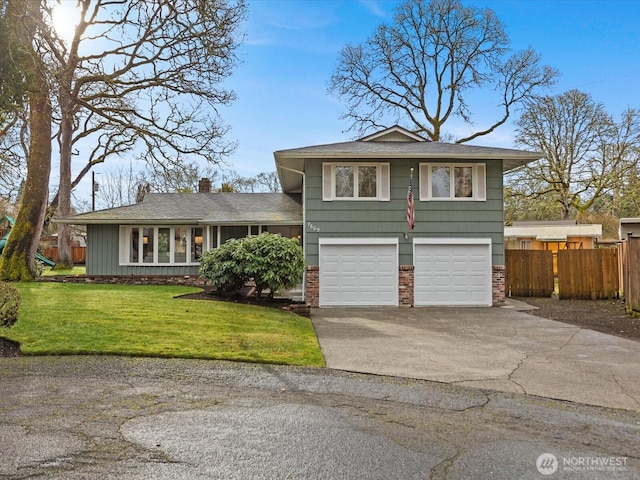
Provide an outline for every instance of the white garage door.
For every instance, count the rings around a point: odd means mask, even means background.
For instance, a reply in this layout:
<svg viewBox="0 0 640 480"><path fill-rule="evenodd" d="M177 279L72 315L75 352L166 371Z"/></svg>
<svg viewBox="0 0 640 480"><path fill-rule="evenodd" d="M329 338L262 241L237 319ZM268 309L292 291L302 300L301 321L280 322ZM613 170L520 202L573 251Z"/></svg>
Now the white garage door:
<svg viewBox="0 0 640 480"><path fill-rule="evenodd" d="M321 240L319 255L319 303L321 307L330 306L398 306L398 256L396 239L379 239L379 243L360 243L363 239L348 239L344 240L336 239Z"/></svg>
<svg viewBox="0 0 640 480"><path fill-rule="evenodd" d="M414 302L416 306L492 306L491 245L490 239L414 239Z"/></svg>

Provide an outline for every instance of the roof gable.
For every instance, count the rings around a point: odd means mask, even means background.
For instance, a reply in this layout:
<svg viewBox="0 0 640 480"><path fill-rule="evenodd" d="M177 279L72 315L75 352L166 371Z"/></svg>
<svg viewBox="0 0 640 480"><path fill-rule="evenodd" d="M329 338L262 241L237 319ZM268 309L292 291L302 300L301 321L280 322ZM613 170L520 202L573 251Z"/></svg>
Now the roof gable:
<svg viewBox="0 0 640 480"><path fill-rule="evenodd" d="M379 142L424 142L428 140L397 125L359 139L359 141L368 142L372 141Z"/></svg>

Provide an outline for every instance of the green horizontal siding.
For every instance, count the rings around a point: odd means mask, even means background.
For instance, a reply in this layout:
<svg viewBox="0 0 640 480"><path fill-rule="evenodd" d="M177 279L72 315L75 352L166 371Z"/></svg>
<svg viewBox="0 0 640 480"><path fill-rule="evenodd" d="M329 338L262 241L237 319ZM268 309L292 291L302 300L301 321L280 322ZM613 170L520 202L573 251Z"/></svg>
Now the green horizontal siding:
<svg viewBox="0 0 640 480"><path fill-rule="evenodd" d="M419 160L388 159L391 175L390 182L391 201L322 201L322 159L306 160L305 169L305 217L306 258L310 265L318 265L318 238L323 237L393 237L399 239L400 264L413 264L412 253L413 237L420 237L491 238L493 264L504 265L503 208L503 181L501 161L486 161L486 188L487 200L482 202L466 201L419 201ZM408 231L406 221L407 202L406 198L411 167L414 169L413 185L416 225L414 230ZM454 161L443 161L443 163L457 163ZM403 238L407 231L409 239ZM461 159L460 163L470 163ZM382 159L374 161L386 162Z"/></svg>
<svg viewBox="0 0 640 480"><path fill-rule="evenodd" d="M119 266L119 225L87 225L87 247L86 270L87 275L170 275L174 276L185 275L197 275L199 267L198 265L170 266L155 266L151 265L129 266Z"/></svg>

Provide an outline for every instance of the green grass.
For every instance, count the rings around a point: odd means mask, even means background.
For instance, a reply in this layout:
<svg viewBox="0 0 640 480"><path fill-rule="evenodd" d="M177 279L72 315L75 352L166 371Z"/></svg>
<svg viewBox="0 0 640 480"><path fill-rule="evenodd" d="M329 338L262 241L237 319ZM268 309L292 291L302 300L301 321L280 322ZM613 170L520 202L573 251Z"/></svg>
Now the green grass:
<svg viewBox="0 0 640 480"><path fill-rule="evenodd" d="M44 271L42 272L42 276L46 276L69 275L82 275L86 274L86 268L83 264L82 266L75 266L71 269L59 270L53 270L49 267L45 267Z"/></svg>
<svg viewBox="0 0 640 480"><path fill-rule="evenodd" d="M22 300L18 323L0 333L4 336L20 343L22 353L30 355L80 354L101 354L212 359L313 366L324 366L324 361L311 322L308 318L271 308L214 301L178 299L174 296L200 291L193 287L171 286L93 285L64 283L35 282L15 284L21 295Z"/></svg>

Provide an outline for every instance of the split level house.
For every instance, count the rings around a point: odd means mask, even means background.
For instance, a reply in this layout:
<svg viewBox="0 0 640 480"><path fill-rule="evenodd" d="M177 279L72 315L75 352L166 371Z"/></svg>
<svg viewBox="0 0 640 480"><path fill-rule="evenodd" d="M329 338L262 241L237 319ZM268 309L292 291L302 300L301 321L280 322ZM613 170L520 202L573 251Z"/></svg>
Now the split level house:
<svg viewBox="0 0 640 480"><path fill-rule="evenodd" d="M147 194L142 203L56 219L61 223L87 225L87 275L96 277L139 276L197 276L200 254L231 239L270 231L301 240L307 265L303 286L304 301L312 307L352 306L487 306L504 304L504 260L503 173L543 157L540 153L509 149L434 142L396 126L357 140L276 151L274 157L283 193L210 193L205 180L199 193Z"/></svg>

